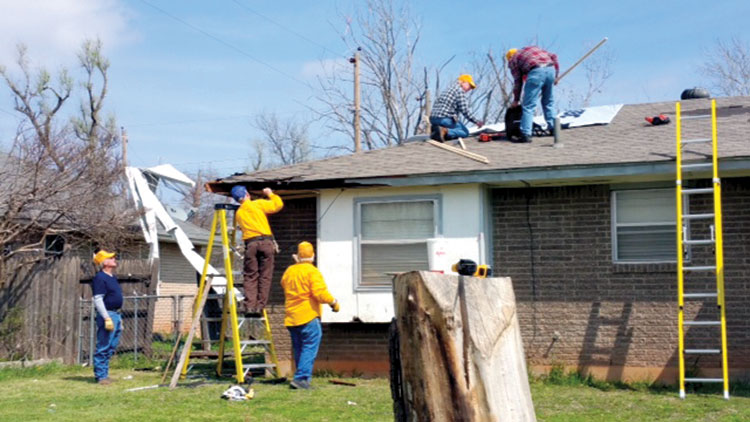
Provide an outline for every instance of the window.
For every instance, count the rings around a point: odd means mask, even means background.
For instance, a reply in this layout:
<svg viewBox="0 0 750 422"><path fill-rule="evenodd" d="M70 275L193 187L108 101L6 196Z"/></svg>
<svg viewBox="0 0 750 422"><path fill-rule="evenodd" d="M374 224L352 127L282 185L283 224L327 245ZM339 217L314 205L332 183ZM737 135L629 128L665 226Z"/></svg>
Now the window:
<svg viewBox="0 0 750 422"><path fill-rule="evenodd" d="M58 258L62 256L64 252L65 240L62 236L58 235L46 235L44 239L44 252L46 257L54 257Z"/></svg>
<svg viewBox="0 0 750 422"><path fill-rule="evenodd" d="M676 206L674 189L649 189L647 190L628 190L612 192L613 212L613 256L615 262L676 262Z"/></svg>
<svg viewBox="0 0 750 422"><path fill-rule="evenodd" d="M390 288L392 284L392 277L389 273L428 269L427 239L435 237L438 232L438 211L439 197L417 198L410 199L368 200L360 200L355 205L359 256L358 263L358 289L375 289Z"/></svg>

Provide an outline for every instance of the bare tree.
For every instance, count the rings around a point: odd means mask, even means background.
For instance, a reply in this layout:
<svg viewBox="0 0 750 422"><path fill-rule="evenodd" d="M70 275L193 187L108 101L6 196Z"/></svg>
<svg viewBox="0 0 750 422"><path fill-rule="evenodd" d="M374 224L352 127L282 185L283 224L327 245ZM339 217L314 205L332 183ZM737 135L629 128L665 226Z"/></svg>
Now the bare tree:
<svg viewBox="0 0 750 422"><path fill-rule="evenodd" d="M312 145L309 139L308 131L310 123L301 122L294 118L282 120L275 113L263 112L255 117L255 126L262 134L262 138L253 141L253 145L255 154L253 163L254 171L264 167L273 167L301 163L312 158ZM265 162L264 157L269 157Z"/></svg>
<svg viewBox="0 0 750 422"><path fill-rule="evenodd" d="M706 52L707 59L699 68L702 74L708 78L712 89L725 96L750 96L750 44L737 36L733 36L727 41L718 39L712 48Z"/></svg>
<svg viewBox="0 0 750 422"><path fill-rule="evenodd" d="M15 108L23 117L14 140L0 167L0 244L0 265L15 256L23 256L32 261L40 258L47 235L63 235L70 247L80 242L91 242L110 247L121 244L122 240L132 238L137 232L131 230L134 213L128 212L122 183L118 139L113 117L106 126L100 116L106 93L107 62L101 55L101 43L87 42L79 57L83 71L85 96L80 107L81 115L72 119L63 117L63 110L75 89L75 79L65 70L61 71L55 84L45 69L31 70L25 47L20 47L17 61L20 77L16 78L4 67L0 67L0 72L15 101Z"/></svg>
<svg viewBox="0 0 750 422"><path fill-rule="evenodd" d="M180 186L179 192L182 197L181 202L185 206L190 210L188 221L202 228L209 229L212 221L214 211L213 206L215 203L225 202L228 198L208 192L205 187L205 183L210 180L216 180L220 176L211 168L198 170L196 173L188 175L195 181L195 186L191 187L186 187Z"/></svg>
<svg viewBox="0 0 750 422"><path fill-rule="evenodd" d="M420 28L406 5L396 6L394 0L368 0L363 7L357 10L354 17L347 18L347 26L341 40L353 51L360 49L362 139L367 150L400 143L415 131L419 120L419 99L425 90L416 81L414 71L415 51L419 40ZM343 71L340 66L329 70L325 77L320 79L321 93L318 98L324 108L317 113L328 121L328 128L353 140L352 69Z"/></svg>

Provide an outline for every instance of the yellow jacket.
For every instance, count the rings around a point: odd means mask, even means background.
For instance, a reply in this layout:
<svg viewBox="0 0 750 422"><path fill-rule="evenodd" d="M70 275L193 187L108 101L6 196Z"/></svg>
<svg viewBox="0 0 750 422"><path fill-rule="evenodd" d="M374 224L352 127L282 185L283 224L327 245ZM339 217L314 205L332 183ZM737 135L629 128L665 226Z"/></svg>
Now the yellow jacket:
<svg viewBox="0 0 750 422"><path fill-rule="evenodd" d="M310 263L303 262L291 265L282 276L281 283L285 293L285 304L286 314L284 322L285 326L296 326L303 325L322 316L322 304L332 304L335 300L328 290L322 275L318 269Z"/></svg>
<svg viewBox="0 0 750 422"><path fill-rule="evenodd" d="M259 236L270 236L272 233L266 214L272 214L280 211L283 207L283 203L281 199L278 195L271 193L268 199L247 200L243 201L236 213L236 223L240 228L243 234L242 238L245 240Z"/></svg>

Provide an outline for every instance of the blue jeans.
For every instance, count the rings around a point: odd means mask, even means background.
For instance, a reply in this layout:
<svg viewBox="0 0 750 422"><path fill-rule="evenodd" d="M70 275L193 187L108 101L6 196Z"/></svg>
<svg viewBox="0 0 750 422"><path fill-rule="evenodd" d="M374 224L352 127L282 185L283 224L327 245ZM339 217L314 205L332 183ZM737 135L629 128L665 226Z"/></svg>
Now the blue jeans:
<svg viewBox="0 0 750 422"><path fill-rule="evenodd" d="M93 360L95 377L97 381L108 378L109 364L109 360L116 350L122 331L122 322L120 313L112 311L108 311L109 316L112 320L114 327L114 331L106 331L104 323L104 319L99 315L96 316L97 334L96 349Z"/></svg>
<svg viewBox="0 0 750 422"><path fill-rule="evenodd" d="M460 122L456 121L450 117L446 117L440 118L430 117L430 121L431 125L435 126L436 125L444 127L448 129L447 136L445 136L449 139L455 139L460 137L463 138L468 137L469 133L467 127Z"/></svg>
<svg viewBox="0 0 750 422"><path fill-rule="evenodd" d="M524 87L524 92L522 100L522 106L523 112L520 127L521 132L530 137L532 133L532 126L534 114L536 107L536 102L541 92L543 112L546 121L550 128L554 126L554 121L555 117L554 106L553 89L555 77L555 70L553 66L533 68L528 74Z"/></svg>
<svg viewBox="0 0 750 422"><path fill-rule="evenodd" d="M316 358L321 341L322 335L321 323L319 318L316 318L306 324L298 326L287 327L291 337L293 353L295 363L296 371L294 375L294 379L300 381L305 380L309 381L312 376L313 365Z"/></svg>

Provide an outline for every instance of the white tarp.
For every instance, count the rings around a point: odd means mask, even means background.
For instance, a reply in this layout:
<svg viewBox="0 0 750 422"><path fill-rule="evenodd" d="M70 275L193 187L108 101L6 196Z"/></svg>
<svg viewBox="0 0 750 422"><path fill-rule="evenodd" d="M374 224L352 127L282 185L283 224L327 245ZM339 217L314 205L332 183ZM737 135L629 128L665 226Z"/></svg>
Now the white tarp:
<svg viewBox="0 0 750 422"><path fill-rule="evenodd" d="M607 105L568 110L559 114L560 123L562 128L571 128L595 125L609 124L614 118L622 107L622 104ZM470 134L475 134L484 131L500 132L505 131L505 122L484 125L481 129L474 126L469 127ZM539 115L534 117L533 122L539 124L543 129L547 126L543 116Z"/></svg>

